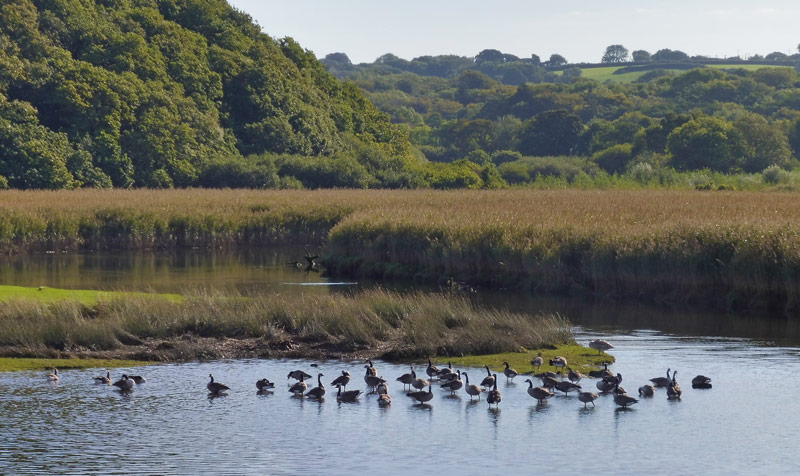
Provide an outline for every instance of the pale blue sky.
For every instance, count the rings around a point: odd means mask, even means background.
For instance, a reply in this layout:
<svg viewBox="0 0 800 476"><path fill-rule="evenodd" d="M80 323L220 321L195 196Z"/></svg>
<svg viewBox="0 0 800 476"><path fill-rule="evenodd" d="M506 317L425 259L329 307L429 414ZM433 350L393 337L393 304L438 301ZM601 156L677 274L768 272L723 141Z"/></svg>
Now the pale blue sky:
<svg viewBox="0 0 800 476"><path fill-rule="evenodd" d="M424 55L454 54L472 57L482 49L493 48L522 57L535 53L546 60L551 53L559 53L571 62L598 62L609 44L622 44L630 50L645 49L652 53L662 48L679 49L691 55L725 56L765 54L775 51L794 53L800 40L800 2L785 0L750 1L736 0L678 0L665 2L625 0L579 0L555 2L528 0L462 0L458 1L422 0L385 1L372 0L229 0L233 6L250 14L267 34L277 38L290 36L321 58L331 52L344 52L355 62L371 62L384 53L393 53L406 59Z"/></svg>

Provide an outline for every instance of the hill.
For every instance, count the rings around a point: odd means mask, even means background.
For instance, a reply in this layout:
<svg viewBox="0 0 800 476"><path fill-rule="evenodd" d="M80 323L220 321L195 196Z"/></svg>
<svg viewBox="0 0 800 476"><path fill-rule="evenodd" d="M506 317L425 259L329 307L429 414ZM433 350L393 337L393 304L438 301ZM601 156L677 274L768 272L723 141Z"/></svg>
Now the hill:
<svg viewBox="0 0 800 476"><path fill-rule="evenodd" d="M313 178L331 168L345 169L366 183L388 170L395 175L413 162L407 137L370 103L354 85L336 80L313 55L290 38L276 40L261 31L251 18L221 0L7 0L0 7L0 187L26 188L220 186L314 186L326 179Z"/></svg>

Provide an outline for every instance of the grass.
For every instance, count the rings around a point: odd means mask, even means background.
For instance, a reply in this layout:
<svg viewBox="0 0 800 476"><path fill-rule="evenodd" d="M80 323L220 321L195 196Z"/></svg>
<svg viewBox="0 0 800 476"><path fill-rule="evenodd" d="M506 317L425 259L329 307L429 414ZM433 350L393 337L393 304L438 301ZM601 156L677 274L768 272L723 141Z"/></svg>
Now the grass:
<svg viewBox="0 0 800 476"><path fill-rule="evenodd" d="M610 81L614 82L629 83L634 81L649 71L638 71L620 74L613 73L624 66L602 66L604 67L581 68L581 77L591 79L600 82ZM762 68L777 67L775 66L762 65L754 64L709 64L705 67L720 69L743 69L749 71L754 71ZM684 73L687 70L670 69L668 68L664 70L678 74ZM785 66L776 66L780 68Z"/></svg>
<svg viewBox="0 0 800 476"><path fill-rule="evenodd" d="M90 290L80 290L62 289L46 287L27 287L0 285L0 302L5 302L15 300L33 300L48 303L63 301L75 302L85 306L93 306L97 305L99 301L105 301L126 296L136 296L140 297L155 296L150 294L144 293L117 292ZM182 296L175 294L157 294L161 298L173 301L178 301L182 300Z"/></svg>
<svg viewBox="0 0 800 476"><path fill-rule="evenodd" d="M124 368L140 366L149 364L148 362L129 360L107 359L82 359L78 358L58 359L28 358L4 357L0 357L0 372L8 371L47 370L54 368L63 369L112 368Z"/></svg>
<svg viewBox="0 0 800 476"><path fill-rule="evenodd" d="M45 302L33 299L19 299L0 303L0 353L21 357L47 357L98 354L118 357L132 354L148 360L179 360L226 357L241 351L240 343L256 356L271 356L276 348L293 350L293 356L360 354L391 359L414 358L421 356L505 352L569 342L573 339L569 324L558 316L531 316L477 307L463 297L421 293L401 295L380 290L371 290L354 295L307 296L301 299L276 295L240 299L230 295L191 295L180 301L152 296L127 295L99 301L96 306L88 307L76 301Z"/></svg>
<svg viewBox="0 0 800 476"><path fill-rule="evenodd" d="M505 367L503 362L508 362L510 366L522 374L530 374L540 371L551 371L555 372L560 370L548 364L549 360L557 356L561 356L567 359L569 367L582 373L587 374L589 370L601 368L604 363L613 363L616 358L604 352L599 354L595 350L575 344L563 344L554 348L542 348L529 350L521 353L505 353L486 355L475 355L469 356L437 359L437 364L445 364L449 362L455 367L466 367L481 368L486 365L492 370L500 374ZM532 368L530 361L541 352L545 364L539 370Z"/></svg>

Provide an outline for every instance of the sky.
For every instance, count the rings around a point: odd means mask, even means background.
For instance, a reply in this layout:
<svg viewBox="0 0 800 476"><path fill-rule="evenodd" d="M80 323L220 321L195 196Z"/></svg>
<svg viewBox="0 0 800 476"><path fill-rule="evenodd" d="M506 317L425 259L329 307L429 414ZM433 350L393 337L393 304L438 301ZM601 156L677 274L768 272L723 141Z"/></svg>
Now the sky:
<svg viewBox="0 0 800 476"><path fill-rule="evenodd" d="M372 62L382 54L391 53L406 59L427 55L453 54L471 57L485 49L495 49L521 57L528 57L535 53L545 60L553 53L561 54L570 62L599 62L608 45L621 44L631 51L643 49L653 53L662 48L677 49L692 55L719 57L765 55L771 52L795 53L800 42L800 3L795 0L696 0L692 1L594 0L541 1L537 0L407 0L397 1L373 0L228 0L234 7L251 15L267 34L275 38L291 37L321 58L332 52L345 52L353 63Z"/></svg>

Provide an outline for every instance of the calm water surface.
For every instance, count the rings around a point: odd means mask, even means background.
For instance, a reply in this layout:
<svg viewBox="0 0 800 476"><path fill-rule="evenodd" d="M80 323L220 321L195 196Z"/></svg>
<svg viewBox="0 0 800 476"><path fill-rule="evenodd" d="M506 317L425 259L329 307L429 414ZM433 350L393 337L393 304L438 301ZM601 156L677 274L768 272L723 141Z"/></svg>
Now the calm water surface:
<svg viewBox="0 0 800 476"><path fill-rule="evenodd" d="M451 397L437 388L431 405L415 405L394 379L409 368L378 361L379 372L390 379L391 407L379 408L375 395L366 395L356 404L339 404L332 393L321 403L290 397L284 376L297 367L311 373L323 372L326 385L344 369L354 375L350 388L364 388L362 362L262 361L237 361L155 366L134 370L149 379L129 395L91 381L101 370L63 371L59 384L48 383L43 372L0 373L0 468L10 474L126 474L134 472L154 474L363 474L369 472L396 474L457 467L460 474L547 472L557 474L597 473L782 474L794 472L800 414L794 410L799 389L800 351L796 348L768 347L737 339L678 337L640 330L622 335L603 335L615 345L616 371L623 373L623 384L631 393L650 378L664 374L667 367L676 368L685 393L680 401L667 401L664 389L628 410L617 409L610 396L603 396L586 410L574 395L555 397L541 406L528 396L523 376L508 384L500 377L503 400L498 409L489 408L484 399L473 401L462 391ZM209 399L205 387L210 372L233 388L227 396ZM263 376L279 382L274 394L257 396L254 381ZM693 390L689 382L698 372L713 377L713 390ZM585 341L597 334L578 329L578 340ZM468 369L474 382L484 376L481 369ZM593 388L596 380L583 380L584 387Z"/></svg>

